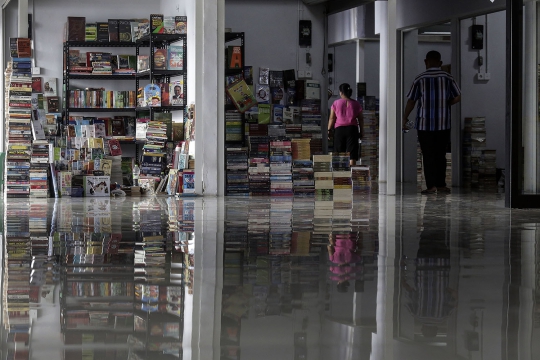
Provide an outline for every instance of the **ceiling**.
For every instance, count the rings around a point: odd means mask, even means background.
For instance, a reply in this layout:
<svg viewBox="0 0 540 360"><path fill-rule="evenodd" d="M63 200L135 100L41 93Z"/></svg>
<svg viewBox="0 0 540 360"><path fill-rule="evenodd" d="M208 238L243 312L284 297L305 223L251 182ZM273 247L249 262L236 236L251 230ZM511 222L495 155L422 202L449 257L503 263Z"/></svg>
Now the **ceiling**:
<svg viewBox="0 0 540 360"><path fill-rule="evenodd" d="M302 0L304 4L308 5L325 4L328 6L328 14L344 11L353 8L361 6L376 1L374 0Z"/></svg>

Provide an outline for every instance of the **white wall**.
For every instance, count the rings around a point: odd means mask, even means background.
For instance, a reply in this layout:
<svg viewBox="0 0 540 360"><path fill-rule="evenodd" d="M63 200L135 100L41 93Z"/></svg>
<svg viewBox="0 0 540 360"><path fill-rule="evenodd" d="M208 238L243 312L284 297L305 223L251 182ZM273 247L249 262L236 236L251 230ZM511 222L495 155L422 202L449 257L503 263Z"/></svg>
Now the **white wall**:
<svg viewBox="0 0 540 360"><path fill-rule="evenodd" d="M502 10L506 8L506 2L499 0L492 2L488 0L452 0L454 1L440 0L436 1L430 0L401 0L397 2L397 29L415 27L422 25L437 23L449 20L453 18L461 18L475 15L481 13L492 12Z"/></svg>
<svg viewBox="0 0 540 360"><path fill-rule="evenodd" d="M226 9L225 28L231 28L233 32L245 32L245 61L247 66L253 66L255 83L258 80L258 67L268 67L272 70L285 70L290 69L303 70L308 68L305 62L306 49L298 47L299 20L312 20L312 46L309 50L312 56L312 65L313 79L323 83L321 72L323 66L324 46L324 6L306 6L301 2L286 0L277 0L273 1L259 0L244 1L240 0L226 0Z"/></svg>
<svg viewBox="0 0 540 360"><path fill-rule="evenodd" d="M334 60L333 72L329 73L329 77L333 78L333 83L328 87L334 94L329 102L329 107L335 100L339 99L339 86L343 83L349 83L353 91L353 98L356 98L356 46L356 42L329 47L329 53L333 54L333 62Z"/></svg>
<svg viewBox="0 0 540 360"><path fill-rule="evenodd" d="M478 51L470 49L470 28L473 19L465 19L461 21L461 81L462 99L461 106L462 122L465 117L486 116L487 149L497 149L497 168L505 168L505 123L506 101L506 48L503 41L506 37L505 17L507 12L503 11L488 15L487 42L480 54L484 57L484 64L488 64L492 79L487 82L480 82L475 79L478 68L477 61ZM476 18L477 24L485 24L485 17L481 16Z"/></svg>

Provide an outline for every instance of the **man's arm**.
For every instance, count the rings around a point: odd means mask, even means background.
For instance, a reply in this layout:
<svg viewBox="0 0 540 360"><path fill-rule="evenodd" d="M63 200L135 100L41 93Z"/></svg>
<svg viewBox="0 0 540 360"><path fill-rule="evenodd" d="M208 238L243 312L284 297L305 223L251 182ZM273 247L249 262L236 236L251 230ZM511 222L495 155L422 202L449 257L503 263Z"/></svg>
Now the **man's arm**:
<svg viewBox="0 0 540 360"><path fill-rule="evenodd" d="M402 125L405 130L405 125L408 120L408 118L410 114L414 108L416 101L417 100L408 99L408 100L405 107L403 115L403 121Z"/></svg>
<svg viewBox="0 0 540 360"><path fill-rule="evenodd" d="M461 95L459 95L450 100L449 104L451 105L458 104L456 103L460 102L461 98Z"/></svg>

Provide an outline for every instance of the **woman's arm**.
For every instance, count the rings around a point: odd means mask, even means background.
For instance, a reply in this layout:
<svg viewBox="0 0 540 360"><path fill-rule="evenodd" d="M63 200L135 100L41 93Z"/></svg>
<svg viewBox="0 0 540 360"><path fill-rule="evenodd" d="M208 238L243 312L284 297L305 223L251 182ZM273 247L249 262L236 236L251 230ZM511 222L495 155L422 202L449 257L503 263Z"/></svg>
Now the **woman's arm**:
<svg viewBox="0 0 540 360"><path fill-rule="evenodd" d="M336 119L336 115L334 109L331 109L330 115L328 123L328 132L330 132L333 128L335 124Z"/></svg>
<svg viewBox="0 0 540 360"><path fill-rule="evenodd" d="M363 112L362 110L357 118L360 130L360 138L363 138L364 134L364 123L363 116Z"/></svg>

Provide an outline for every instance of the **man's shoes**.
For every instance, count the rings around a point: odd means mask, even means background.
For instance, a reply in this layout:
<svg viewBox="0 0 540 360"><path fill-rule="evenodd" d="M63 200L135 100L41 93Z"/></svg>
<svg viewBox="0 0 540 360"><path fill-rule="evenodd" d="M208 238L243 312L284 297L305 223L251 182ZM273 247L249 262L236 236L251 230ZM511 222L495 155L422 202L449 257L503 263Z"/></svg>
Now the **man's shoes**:
<svg viewBox="0 0 540 360"><path fill-rule="evenodd" d="M447 187L438 187L437 190L438 193L447 193L447 194L451 193L451 189Z"/></svg>
<svg viewBox="0 0 540 360"><path fill-rule="evenodd" d="M421 191L421 194L426 195L431 194L435 194L437 193L437 189L428 189Z"/></svg>

